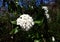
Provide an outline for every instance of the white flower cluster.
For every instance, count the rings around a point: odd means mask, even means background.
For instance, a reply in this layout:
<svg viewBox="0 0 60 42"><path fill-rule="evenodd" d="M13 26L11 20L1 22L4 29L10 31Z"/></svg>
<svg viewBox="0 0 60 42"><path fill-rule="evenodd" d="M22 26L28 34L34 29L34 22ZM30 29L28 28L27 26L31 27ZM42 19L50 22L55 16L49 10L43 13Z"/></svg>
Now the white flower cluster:
<svg viewBox="0 0 60 42"><path fill-rule="evenodd" d="M41 8L45 10L45 14L47 18L48 19L49 19L48 8L47 6L44 6Z"/></svg>
<svg viewBox="0 0 60 42"><path fill-rule="evenodd" d="M34 24L32 17L27 14L25 14L21 15L18 19L17 17L17 25L20 25L22 28L23 29L26 31L28 31Z"/></svg>

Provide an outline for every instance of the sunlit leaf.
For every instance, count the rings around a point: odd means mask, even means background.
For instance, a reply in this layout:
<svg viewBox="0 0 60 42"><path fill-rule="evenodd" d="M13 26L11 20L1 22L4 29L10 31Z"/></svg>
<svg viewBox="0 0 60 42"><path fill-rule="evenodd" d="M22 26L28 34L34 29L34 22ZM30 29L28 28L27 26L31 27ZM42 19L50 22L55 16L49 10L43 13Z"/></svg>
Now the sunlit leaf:
<svg viewBox="0 0 60 42"><path fill-rule="evenodd" d="M39 21L33 21L37 24L42 24L43 22L43 20Z"/></svg>
<svg viewBox="0 0 60 42"><path fill-rule="evenodd" d="M12 24L16 24L16 21L11 21Z"/></svg>
<svg viewBox="0 0 60 42"><path fill-rule="evenodd" d="M40 40L34 40L34 42L40 42Z"/></svg>
<svg viewBox="0 0 60 42"><path fill-rule="evenodd" d="M10 33L11 34L16 34L18 31L18 27L17 27L13 29L12 30Z"/></svg>

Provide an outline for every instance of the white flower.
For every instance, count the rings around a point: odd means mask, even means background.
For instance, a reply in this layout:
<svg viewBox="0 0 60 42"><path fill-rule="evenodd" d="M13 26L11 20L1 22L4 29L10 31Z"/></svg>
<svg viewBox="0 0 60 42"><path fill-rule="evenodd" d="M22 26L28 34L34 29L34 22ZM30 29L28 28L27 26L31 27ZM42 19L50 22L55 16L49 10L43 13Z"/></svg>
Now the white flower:
<svg viewBox="0 0 60 42"><path fill-rule="evenodd" d="M48 13L48 7L46 6L44 6L41 8L45 10L45 13Z"/></svg>
<svg viewBox="0 0 60 42"><path fill-rule="evenodd" d="M55 37L53 35L52 37L52 41L54 42L55 41Z"/></svg>
<svg viewBox="0 0 60 42"><path fill-rule="evenodd" d="M13 39L13 36L11 36L11 39Z"/></svg>
<svg viewBox="0 0 60 42"><path fill-rule="evenodd" d="M18 3L17 1L16 3Z"/></svg>
<svg viewBox="0 0 60 42"><path fill-rule="evenodd" d="M30 6L33 10L33 6L29 5L29 8Z"/></svg>
<svg viewBox="0 0 60 42"><path fill-rule="evenodd" d="M30 7L33 9L33 6Z"/></svg>
<svg viewBox="0 0 60 42"><path fill-rule="evenodd" d="M47 10L48 10L48 7L47 6L43 6L42 9Z"/></svg>
<svg viewBox="0 0 60 42"><path fill-rule="evenodd" d="M41 8L45 10L45 14L48 20L50 17L48 13L48 7L46 6L44 6Z"/></svg>
<svg viewBox="0 0 60 42"><path fill-rule="evenodd" d="M34 21L33 21L32 17L27 14L25 14L21 15L18 19L17 17L17 25L20 25L22 28L23 29L27 31L34 25Z"/></svg>
<svg viewBox="0 0 60 42"><path fill-rule="evenodd" d="M45 14L47 18L48 20L49 18L49 14Z"/></svg>
<svg viewBox="0 0 60 42"><path fill-rule="evenodd" d="M45 10L45 14L49 13L48 12L48 10Z"/></svg>

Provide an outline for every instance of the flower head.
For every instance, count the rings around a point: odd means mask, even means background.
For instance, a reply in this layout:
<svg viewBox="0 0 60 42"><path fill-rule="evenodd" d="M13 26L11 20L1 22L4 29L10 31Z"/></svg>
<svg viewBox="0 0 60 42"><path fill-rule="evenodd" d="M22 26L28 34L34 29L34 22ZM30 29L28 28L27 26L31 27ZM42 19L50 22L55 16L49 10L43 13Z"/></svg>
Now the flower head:
<svg viewBox="0 0 60 42"><path fill-rule="evenodd" d="M17 17L17 25L20 25L22 28L23 29L27 31L31 28L34 24L32 17L27 14L25 14L21 15L18 19Z"/></svg>
<svg viewBox="0 0 60 42"><path fill-rule="evenodd" d="M46 10L45 11L46 18L49 19L50 17L48 13L48 7L47 6L43 6L42 9Z"/></svg>
<svg viewBox="0 0 60 42"><path fill-rule="evenodd" d="M46 6L44 6L41 8L45 10L45 13L48 13L48 7Z"/></svg>

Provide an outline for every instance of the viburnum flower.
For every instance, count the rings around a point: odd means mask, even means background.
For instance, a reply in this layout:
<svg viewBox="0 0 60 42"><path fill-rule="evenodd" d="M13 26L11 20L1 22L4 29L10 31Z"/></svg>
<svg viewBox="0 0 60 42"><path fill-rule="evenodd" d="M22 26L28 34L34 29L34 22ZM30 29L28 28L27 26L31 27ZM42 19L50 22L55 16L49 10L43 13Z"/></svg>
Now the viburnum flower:
<svg viewBox="0 0 60 42"><path fill-rule="evenodd" d="M49 15L50 14L45 14L48 20L50 18Z"/></svg>
<svg viewBox="0 0 60 42"><path fill-rule="evenodd" d="M48 7L46 6L44 6L41 8L45 10L45 14L48 13Z"/></svg>
<svg viewBox="0 0 60 42"><path fill-rule="evenodd" d="M42 9L46 10L45 11L46 18L49 19L50 17L48 13L48 7L47 6L43 6Z"/></svg>
<svg viewBox="0 0 60 42"><path fill-rule="evenodd" d="M53 35L52 37L52 41L54 42L55 41L55 37Z"/></svg>
<svg viewBox="0 0 60 42"><path fill-rule="evenodd" d="M28 31L34 24L33 18L27 14L25 14L21 15L18 19L17 17L17 25L21 25L20 26L23 30Z"/></svg>

